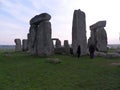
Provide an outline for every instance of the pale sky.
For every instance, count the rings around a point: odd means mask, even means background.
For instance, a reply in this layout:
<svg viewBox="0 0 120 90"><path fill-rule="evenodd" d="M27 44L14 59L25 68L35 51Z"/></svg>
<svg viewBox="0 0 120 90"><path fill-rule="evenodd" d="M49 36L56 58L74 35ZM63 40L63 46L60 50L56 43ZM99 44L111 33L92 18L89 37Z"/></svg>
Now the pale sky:
<svg viewBox="0 0 120 90"><path fill-rule="evenodd" d="M69 43L71 43L71 41L72 35L71 37L72 27L73 13L75 9L80 9L85 12L86 16L86 25L87 37L88 39L90 35L90 31L89 26L97 22L97 21L106 20L107 22L105 29L106 29L108 39L108 43L111 44L120 44L119 38L120 28L120 0L0 0L0 44L9 45L15 44L14 41L15 38L25 39L27 38L27 34L29 31L29 20L34 16L45 12L50 14L52 18L51 19L50 21L52 25L52 37L55 38L59 38L63 43L63 40L69 40Z"/></svg>

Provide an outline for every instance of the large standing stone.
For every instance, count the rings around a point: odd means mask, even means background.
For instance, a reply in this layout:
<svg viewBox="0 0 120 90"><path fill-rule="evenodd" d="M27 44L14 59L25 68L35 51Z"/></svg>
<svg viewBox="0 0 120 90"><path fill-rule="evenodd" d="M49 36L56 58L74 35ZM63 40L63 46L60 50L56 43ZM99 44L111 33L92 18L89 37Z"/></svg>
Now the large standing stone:
<svg viewBox="0 0 120 90"><path fill-rule="evenodd" d="M69 40L64 40L64 53L66 54L70 54L70 47L68 41Z"/></svg>
<svg viewBox="0 0 120 90"><path fill-rule="evenodd" d="M98 51L105 52L107 51L107 34L104 28L106 25L106 21L100 21L90 26L91 32L91 39L93 43L94 41L94 45L95 44Z"/></svg>
<svg viewBox="0 0 120 90"><path fill-rule="evenodd" d="M19 39L15 39L14 41L16 45L15 46L15 51L22 51L22 49L21 40Z"/></svg>
<svg viewBox="0 0 120 90"><path fill-rule="evenodd" d="M28 40L27 39L23 39L22 42L22 47L23 51L27 51L28 49Z"/></svg>
<svg viewBox="0 0 120 90"><path fill-rule="evenodd" d="M35 42L36 42L36 48L37 46L36 51L39 56L48 56L52 54L53 50L53 45L51 37L51 23L47 21L45 21L41 22L38 26L38 30L37 28L36 34L37 38Z"/></svg>
<svg viewBox="0 0 120 90"><path fill-rule="evenodd" d="M61 41L58 39L57 38L55 45L56 48L61 48Z"/></svg>
<svg viewBox="0 0 120 90"><path fill-rule="evenodd" d="M41 13L43 14L37 15L30 20L30 26L31 24L28 36L29 52L32 54L40 56L48 56L52 54L54 49L53 47L53 43L51 37L51 23L48 21L52 18L51 17L50 15L46 13Z"/></svg>
<svg viewBox="0 0 120 90"><path fill-rule="evenodd" d="M77 53L77 49L80 44L81 50L81 55L86 55L87 53L87 45L86 30L86 26L85 13L79 9L80 10L75 10L74 12L73 19L72 34L72 44L73 54L76 55Z"/></svg>
<svg viewBox="0 0 120 90"><path fill-rule="evenodd" d="M37 25L34 25L34 24L30 26L28 37L28 52L32 53L30 54L35 54L36 53L35 50L36 47L35 46L36 34Z"/></svg>

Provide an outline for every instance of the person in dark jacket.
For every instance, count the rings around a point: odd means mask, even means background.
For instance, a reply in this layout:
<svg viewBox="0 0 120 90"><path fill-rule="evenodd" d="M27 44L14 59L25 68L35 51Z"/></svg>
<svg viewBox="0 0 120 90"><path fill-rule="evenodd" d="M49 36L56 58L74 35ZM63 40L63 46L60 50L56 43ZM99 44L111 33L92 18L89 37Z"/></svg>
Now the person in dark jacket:
<svg viewBox="0 0 120 90"><path fill-rule="evenodd" d="M81 53L81 49L80 44L77 49L77 53L78 59L80 57Z"/></svg>
<svg viewBox="0 0 120 90"><path fill-rule="evenodd" d="M91 44L89 47L90 58L92 58L90 59L94 58L95 46L96 45Z"/></svg>

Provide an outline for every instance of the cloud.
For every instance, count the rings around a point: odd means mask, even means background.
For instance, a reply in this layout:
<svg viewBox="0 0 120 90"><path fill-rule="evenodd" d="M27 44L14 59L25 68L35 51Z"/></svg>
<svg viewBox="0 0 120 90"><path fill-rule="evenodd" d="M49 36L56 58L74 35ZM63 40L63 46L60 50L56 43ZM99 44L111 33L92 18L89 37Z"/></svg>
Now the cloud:
<svg viewBox="0 0 120 90"><path fill-rule="evenodd" d="M2 5L1 10L2 10L8 13L16 19L21 22L23 22L27 23L30 18L33 14L38 13L36 12L31 8L27 7L27 4L26 6L21 3L18 2L18 0L14 0L16 1L14 3L9 0L3 0L2 3Z"/></svg>
<svg viewBox="0 0 120 90"><path fill-rule="evenodd" d="M13 41L12 39L16 38L17 37L22 38L26 38L29 28L29 20L34 16L41 13L45 12L49 13L52 17L50 21L51 21L52 25L52 36L57 38L57 37L61 39L62 41L65 39L69 39L67 40L71 41L72 21L73 17L73 13L75 9L80 9L86 13L87 34L88 38L90 34L89 26L93 24L98 21L103 20L107 20L106 30L108 35L109 40L110 44L112 40L113 43L113 38L118 44L117 35L119 32L120 27L119 26L120 17L119 8L119 0L113 1L115 0L0 0L0 20L1 18L0 25L1 29L0 33L0 37L3 38L3 37L6 38L7 36L11 37L11 42ZM4 34L4 36L1 35ZM114 32L114 36L113 34Z"/></svg>
<svg viewBox="0 0 120 90"><path fill-rule="evenodd" d="M35 11L31 8L26 5L22 5L24 4L17 1L19 0L12 0L12 2L9 0L3 0L1 1L0 12L1 10L0 19L1 19L0 22L1 31L0 32L0 44L8 44L7 42L9 42L9 44L13 44L15 43L13 42L15 38L19 38L24 39L22 38L27 38L27 34L29 29L29 21L31 17L33 17L36 12L37 11Z"/></svg>

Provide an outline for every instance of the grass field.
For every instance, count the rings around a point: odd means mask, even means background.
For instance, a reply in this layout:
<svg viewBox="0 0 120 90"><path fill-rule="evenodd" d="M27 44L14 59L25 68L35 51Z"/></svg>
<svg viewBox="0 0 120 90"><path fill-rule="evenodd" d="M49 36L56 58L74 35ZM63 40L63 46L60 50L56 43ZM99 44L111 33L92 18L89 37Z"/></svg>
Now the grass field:
<svg viewBox="0 0 120 90"><path fill-rule="evenodd" d="M76 57L61 55L56 55L49 57L52 58L58 58L63 61L59 64L55 64L47 63L46 60L48 58L43 58L31 56L23 53L12 53L9 55L5 55L2 51L0 54L0 90L120 90L120 65L112 65L112 63L120 63L120 58L113 59L109 59L98 57L93 58L95 59L90 59L89 56L80 57L79 59Z"/></svg>

